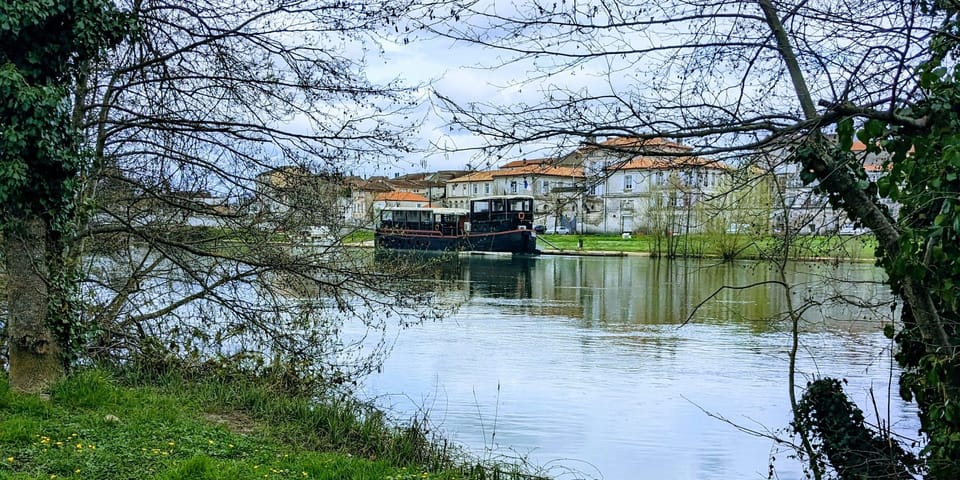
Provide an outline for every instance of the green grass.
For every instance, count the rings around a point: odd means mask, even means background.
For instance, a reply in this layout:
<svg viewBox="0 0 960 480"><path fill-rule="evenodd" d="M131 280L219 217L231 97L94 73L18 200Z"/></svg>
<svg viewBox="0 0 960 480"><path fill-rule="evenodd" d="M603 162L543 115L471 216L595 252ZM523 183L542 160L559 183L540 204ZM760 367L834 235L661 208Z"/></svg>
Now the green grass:
<svg viewBox="0 0 960 480"><path fill-rule="evenodd" d="M374 231L367 229L357 229L352 231L342 239L342 242L347 244L360 243L374 240Z"/></svg>
<svg viewBox="0 0 960 480"><path fill-rule="evenodd" d="M678 242L677 253L682 256L686 250L688 256L703 257L721 257L726 254L734 258L752 259L772 257L781 248L782 240L771 236L760 237L748 235L727 234L723 235L693 235L675 237ZM873 259L877 241L870 236L860 237L838 236L802 236L794 239L788 255L792 259L813 258ZM578 251L582 240L582 250L589 251L640 253L653 254L656 250L656 239L652 236L636 235L631 238L625 239L618 235L589 234L585 235L545 235L538 235L538 239L546 240L539 243L541 249ZM661 237L661 249L665 250L666 238Z"/></svg>
<svg viewBox="0 0 960 480"><path fill-rule="evenodd" d="M0 378L0 479L214 479L340 479L454 479L481 478L471 474L477 466L456 457L444 447L428 441L417 424L404 428L391 427L375 410L364 410L353 401L319 402L284 396L249 381L189 381L171 375L146 381L137 376L119 376L95 370L81 372L58 385L47 399L11 392L5 377ZM498 478L524 478L519 475Z"/></svg>
<svg viewBox="0 0 960 480"><path fill-rule="evenodd" d="M540 242L540 247L550 249L577 250L579 246L578 242L581 238L583 242L583 250L594 251L623 252L648 253L652 252L652 237L638 236L628 239L624 239L618 235L602 235L598 234L578 235L564 235L538 234L538 240L546 240L546 242Z"/></svg>

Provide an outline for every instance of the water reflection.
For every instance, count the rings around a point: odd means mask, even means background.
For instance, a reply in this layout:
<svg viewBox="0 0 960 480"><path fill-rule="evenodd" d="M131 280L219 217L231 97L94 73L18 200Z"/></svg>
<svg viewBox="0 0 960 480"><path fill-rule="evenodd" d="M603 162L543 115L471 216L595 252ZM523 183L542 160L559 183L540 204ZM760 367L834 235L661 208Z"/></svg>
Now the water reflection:
<svg viewBox="0 0 960 480"><path fill-rule="evenodd" d="M786 295L777 270L767 264L756 262L719 263L705 260L669 260L647 258L559 257L541 258L473 255L449 257L439 264L442 278L475 299L532 300L512 307L530 315L564 316L576 320L585 328L597 326L616 330L632 324L681 324L688 321L743 325L755 332L776 331L787 309ZM787 266L786 279L793 287L795 308L804 308L808 329L876 330L876 309L891 302L882 271L868 264L834 265L810 262L795 262Z"/></svg>
<svg viewBox="0 0 960 480"><path fill-rule="evenodd" d="M464 256L449 258L439 275L449 288L468 299L457 314L443 322L426 324L401 333L382 374L368 380L367 391L404 415L425 407L444 430L482 455L515 450L542 464L563 458L590 476L617 479L649 478L682 479L767 478L767 457L779 448L768 439L751 436L705 414L707 410L748 428L773 432L789 425L789 407L785 388L789 334L783 315L786 297L781 287L763 282L779 279L779 274L758 263L719 264L703 261L661 261L646 258L556 257L525 258ZM803 353L799 368L804 376L829 375L847 378L853 399L866 406L871 387L883 404L890 379L889 341L879 332L892 315L887 307L874 312L846 303L847 299L878 304L889 301L880 271L869 265L790 264L787 278L795 286L794 303L811 306L804 315ZM912 434L916 420L895 395L891 400L894 423L902 433ZM781 452L775 465L779 479L803 479L801 465ZM695 306L719 289L719 293L700 308L684 326ZM761 285L750 289L721 289L755 284Z"/></svg>

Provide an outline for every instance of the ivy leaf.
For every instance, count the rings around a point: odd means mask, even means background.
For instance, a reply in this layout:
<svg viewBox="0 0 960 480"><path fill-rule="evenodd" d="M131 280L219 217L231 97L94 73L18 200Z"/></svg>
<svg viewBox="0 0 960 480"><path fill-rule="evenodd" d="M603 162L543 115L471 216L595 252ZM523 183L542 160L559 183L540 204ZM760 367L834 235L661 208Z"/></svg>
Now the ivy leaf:
<svg viewBox="0 0 960 480"><path fill-rule="evenodd" d="M847 118L837 123L837 134L839 142L839 148L843 151L848 151L851 149L852 145L854 130L853 118Z"/></svg>

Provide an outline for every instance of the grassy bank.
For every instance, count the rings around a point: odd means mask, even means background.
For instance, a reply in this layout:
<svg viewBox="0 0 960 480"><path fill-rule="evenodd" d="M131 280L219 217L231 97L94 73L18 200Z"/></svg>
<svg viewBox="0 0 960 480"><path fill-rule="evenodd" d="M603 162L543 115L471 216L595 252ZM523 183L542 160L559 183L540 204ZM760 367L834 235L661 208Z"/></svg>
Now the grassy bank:
<svg viewBox="0 0 960 480"><path fill-rule="evenodd" d="M379 412L345 400L314 401L282 395L259 383L241 379L189 381L175 375L149 379L94 370L77 374L57 386L47 398L12 393L5 377L0 379L0 479L210 479L388 479L392 480L447 479L532 478L519 473L519 467L474 464L445 444L430 440L418 422L403 428L391 426Z"/></svg>
<svg viewBox="0 0 960 480"><path fill-rule="evenodd" d="M769 258L784 248L782 239L770 236L764 237L730 234L718 235L691 235L674 237L676 255L699 257L722 257L746 259ZM540 249L577 250L653 254L667 251L667 238L640 235L627 238L617 235L588 234L584 235L538 235ZM796 259L809 258L874 259L876 241L870 236L859 237L845 236L801 236L794 239L789 251L789 257Z"/></svg>
<svg viewBox="0 0 960 480"><path fill-rule="evenodd" d="M693 234L672 237L677 256L702 257L721 257L741 259L755 259L780 257L783 246L783 239L773 236L759 236L740 234ZM636 235L626 239L619 235L591 234L580 235L574 234L561 235L549 234L538 234L539 248L548 250L612 252L664 255L668 248L666 237L657 238L650 235ZM829 258L872 261L875 257L876 241L872 236L830 236L809 235L794 237L788 253L790 259ZM346 244L373 241L373 232L359 229L345 239Z"/></svg>

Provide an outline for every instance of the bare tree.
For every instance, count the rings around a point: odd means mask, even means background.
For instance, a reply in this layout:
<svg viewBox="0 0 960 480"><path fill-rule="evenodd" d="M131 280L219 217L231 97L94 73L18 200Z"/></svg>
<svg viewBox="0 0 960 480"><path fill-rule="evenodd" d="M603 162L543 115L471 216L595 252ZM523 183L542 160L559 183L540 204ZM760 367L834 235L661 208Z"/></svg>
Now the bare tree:
<svg viewBox="0 0 960 480"><path fill-rule="evenodd" d="M250 368L285 365L318 381L341 383L374 368L384 345L362 339L402 313L405 322L437 315L443 305L430 299L429 285L410 264L374 263L367 254L345 245L342 176L350 171L383 166L411 150L407 141L416 124L401 120L411 101L411 88L366 79L366 58L377 54L377 34L393 29L393 22L413 5L405 0L387 2L295 0L245 2L132 0L118 3L133 25L128 36L104 60L80 65L70 85L73 99L72 126L83 135L83 148L92 160L77 174L72 234L66 240L66 257L75 267L79 288L62 320L70 324L72 346L64 345L65 353L103 359L188 360L237 360ZM270 173L297 171L279 183L270 183Z"/></svg>
<svg viewBox="0 0 960 480"><path fill-rule="evenodd" d="M915 377L905 377L912 394L921 399L921 422L936 447L927 450L932 477L954 479L958 441L946 440L960 430L960 422L935 416L956 401L956 310L948 305L952 296L936 277L904 273L906 263L921 271L932 271L931 254L944 246L938 232L912 257L901 257L907 232L930 220L944 204L936 199L918 210L925 212L898 224L880 200L878 185L867 180L861 161L848 152L856 118L875 122L864 136L872 141L894 139L899 149L893 164L907 158L910 139L929 134L935 128L917 107L936 113L939 104L924 104L935 82L952 65L947 59L956 52L954 5L943 3L884 1L863 3L844 0L731 2L708 1L471 3L456 13L459 21L426 27L439 35L496 49L501 63L489 67L528 67L529 77L520 81L528 91L538 87L543 99L532 104L506 105L460 104L444 96L439 97L457 123L489 139L491 149L507 149L548 140L568 145L584 142L596 146L596 137L675 138L695 148L679 155L699 155L744 164L743 158L772 153L786 145L796 146L782 161L798 165L804 177L852 220L873 230L896 292L905 301L904 331L916 332L917 343L905 339L900 346L924 352L937 367L924 368L918 352L904 366L929 372L941 389L931 389ZM839 133L839 143L825 137L830 133ZM942 93L940 103L955 98Z"/></svg>
<svg viewBox="0 0 960 480"><path fill-rule="evenodd" d="M365 333L376 332L389 317L412 312L425 317L434 307L407 263L404 280L342 242L348 231L343 209L345 172L388 164L411 150L407 140L416 125L399 121L410 106L412 89L395 83L377 84L365 78L365 57L376 54L376 36L413 5L406 0L371 3L298 0L244 2L135 0L126 5L139 25L134 36L106 63L79 82L77 120L89 135L97 163L84 192L94 205L88 227L78 234L78 256L87 252L87 290L93 299L86 324L97 333L93 347L101 354L142 353L153 345L174 346L174 356L252 358L251 362L288 362L320 378L339 382L375 368L380 350L368 351L340 330L355 321ZM120 248L101 249L101 238L111 238Z"/></svg>

